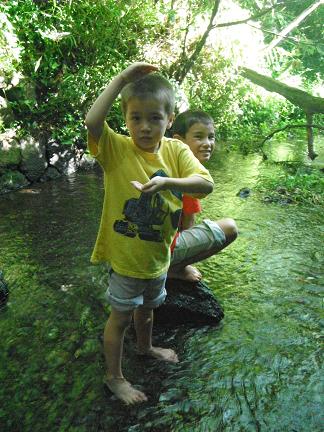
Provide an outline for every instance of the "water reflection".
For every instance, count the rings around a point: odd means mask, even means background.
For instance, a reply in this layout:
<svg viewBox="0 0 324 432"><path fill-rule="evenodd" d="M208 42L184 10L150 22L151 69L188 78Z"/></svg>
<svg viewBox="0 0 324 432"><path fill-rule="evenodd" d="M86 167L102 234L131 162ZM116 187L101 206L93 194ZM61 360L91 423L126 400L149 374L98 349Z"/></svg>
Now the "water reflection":
<svg viewBox="0 0 324 432"><path fill-rule="evenodd" d="M315 151L318 155L316 159L312 161L308 158L307 139L297 139L293 138L285 140L281 140L273 138L265 143L263 147L264 154L271 160L275 162L281 162L285 161L290 162L300 162L311 165L316 166L324 166L324 139L320 136L316 136L314 142L314 147Z"/></svg>

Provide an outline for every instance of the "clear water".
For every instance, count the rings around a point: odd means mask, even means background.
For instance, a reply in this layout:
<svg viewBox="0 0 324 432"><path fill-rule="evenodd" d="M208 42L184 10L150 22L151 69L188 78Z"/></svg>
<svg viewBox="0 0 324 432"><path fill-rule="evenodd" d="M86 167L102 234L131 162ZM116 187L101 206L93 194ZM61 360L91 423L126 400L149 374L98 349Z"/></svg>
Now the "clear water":
<svg viewBox="0 0 324 432"><path fill-rule="evenodd" d="M225 318L217 328L180 329L161 335L179 350L181 361L177 366L156 366L154 362L143 364L126 349L125 374L149 391L150 403L128 410L104 392L101 380L104 371L100 337L108 311L102 301L104 274L100 268L90 265L89 258L98 228L103 194L101 174L94 172L80 174L0 197L0 269L4 270L11 291L9 306L0 312L0 379L0 425L2 431L145 431L320 431L323 408L323 368L321 350L323 315L323 207L268 204L263 204L253 189L264 166L259 155L244 156L224 153L215 156L209 165L216 184L215 192L203 201L203 217L213 219L229 216L236 219L240 233L238 240L221 253L198 266L224 309ZM249 198L243 199L236 194L243 186L253 190Z"/></svg>

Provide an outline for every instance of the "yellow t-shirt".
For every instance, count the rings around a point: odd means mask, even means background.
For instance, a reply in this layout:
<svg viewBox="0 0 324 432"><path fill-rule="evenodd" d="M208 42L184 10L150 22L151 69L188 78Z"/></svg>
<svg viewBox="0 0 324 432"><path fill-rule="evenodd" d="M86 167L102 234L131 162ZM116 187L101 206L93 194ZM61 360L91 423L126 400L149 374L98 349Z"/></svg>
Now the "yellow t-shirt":
<svg viewBox="0 0 324 432"><path fill-rule="evenodd" d="M180 178L198 175L213 183L210 174L193 155L189 147L180 141L166 138L162 138L160 147L157 153L146 152L137 147L131 138L114 132L105 122L103 131L98 143L88 133L88 147L92 155L98 160L104 171L104 181L105 193L100 226L94 250L91 259L93 263L107 261L116 272L126 276L143 279L155 278L168 271L170 256L170 245L175 234L177 228L182 206L182 193L169 191L161 191L152 195L141 193L134 188L130 182L136 180L143 184L147 183L154 176L164 176L176 178Z"/></svg>

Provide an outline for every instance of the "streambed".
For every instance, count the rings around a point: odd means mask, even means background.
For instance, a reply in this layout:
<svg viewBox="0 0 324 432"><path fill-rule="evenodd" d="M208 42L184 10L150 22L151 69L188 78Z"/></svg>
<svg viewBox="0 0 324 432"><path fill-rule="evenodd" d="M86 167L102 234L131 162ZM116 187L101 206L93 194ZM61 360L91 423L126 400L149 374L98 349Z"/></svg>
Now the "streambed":
<svg viewBox="0 0 324 432"><path fill-rule="evenodd" d="M218 327L188 328L156 330L155 337L178 350L181 361L177 366L160 366L150 360L145 364L132 353L133 333L129 332L125 360L125 372L130 380L137 383L149 394L149 404L127 409L104 391L101 381L104 372L101 345L101 335L108 310L102 299L106 278L104 269L88 263L99 223L103 193L101 172L81 173L0 197L0 269L4 270L11 291L9 306L0 312L0 427L1 431L130 431L190 431L194 432L217 431L320 431L323 408L323 368L320 347L323 318L322 292L323 282L323 207L264 203L254 188L261 172L267 169L260 156L221 152L208 164L216 185L215 192L204 200L202 217L215 219L227 216L236 219L240 232L238 240L221 253L198 266L223 308L226 316ZM243 186L253 190L247 198L241 198L236 194Z"/></svg>

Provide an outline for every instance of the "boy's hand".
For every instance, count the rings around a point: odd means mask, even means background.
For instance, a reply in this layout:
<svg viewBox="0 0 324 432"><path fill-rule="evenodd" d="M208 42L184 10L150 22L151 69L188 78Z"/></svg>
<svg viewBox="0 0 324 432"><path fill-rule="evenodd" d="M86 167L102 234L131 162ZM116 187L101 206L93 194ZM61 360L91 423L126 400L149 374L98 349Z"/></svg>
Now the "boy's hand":
<svg viewBox="0 0 324 432"><path fill-rule="evenodd" d="M140 62L135 62L122 71L120 75L125 82L128 83L133 82L138 80L144 76L150 73L158 70L158 67L148 63Z"/></svg>
<svg viewBox="0 0 324 432"><path fill-rule="evenodd" d="M157 192L161 190L165 190L166 188L166 179L167 178L163 177L156 176L144 185L137 181L131 181L131 183L134 187L134 188L143 193L150 193L152 194Z"/></svg>
<svg viewBox="0 0 324 432"><path fill-rule="evenodd" d="M142 192L143 184L137 181L131 181L131 183L135 189L139 190L138 191Z"/></svg>

